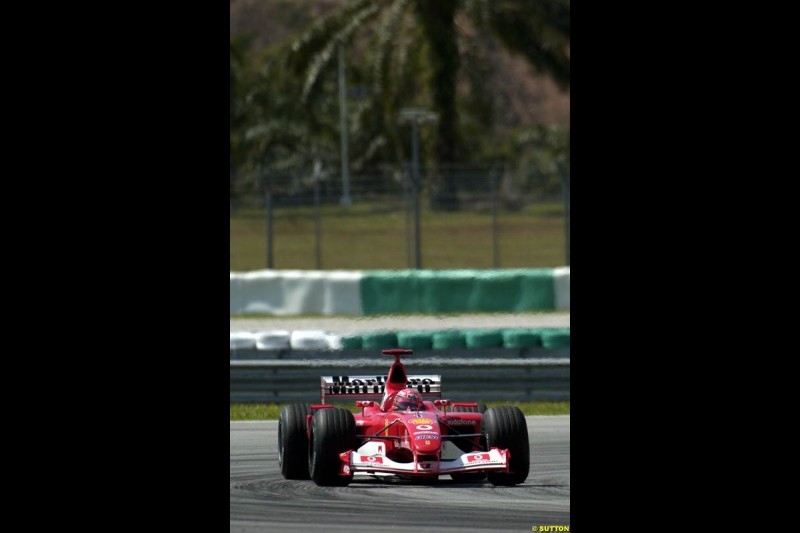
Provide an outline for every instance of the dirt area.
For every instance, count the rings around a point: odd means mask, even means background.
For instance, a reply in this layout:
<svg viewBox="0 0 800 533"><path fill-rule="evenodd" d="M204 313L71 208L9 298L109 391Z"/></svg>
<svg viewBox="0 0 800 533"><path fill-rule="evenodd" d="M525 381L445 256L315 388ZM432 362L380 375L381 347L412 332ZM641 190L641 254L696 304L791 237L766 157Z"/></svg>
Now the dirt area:
<svg viewBox="0 0 800 533"><path fill-rule="evenodd" d="M230 319L230 331L311 330L321 330L337 333L350 333L383 330L416 330L439 329L506 328L570 327L570 315L568 311L563 313L535 313L429 316L388 316L343 318L345 317L281 318L264 318Z"/></svg>

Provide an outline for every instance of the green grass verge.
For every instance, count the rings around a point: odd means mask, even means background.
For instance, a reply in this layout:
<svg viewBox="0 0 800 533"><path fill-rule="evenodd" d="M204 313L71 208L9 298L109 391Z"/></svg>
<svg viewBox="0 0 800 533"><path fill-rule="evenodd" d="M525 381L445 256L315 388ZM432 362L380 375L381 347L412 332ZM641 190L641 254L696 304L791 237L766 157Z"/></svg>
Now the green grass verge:
<svg viewBox="0 0 800 533"><path fill-rule="evenodd" d="M266 404L244 404L230 403L230 421L260 420L277 420L283 405L274 403ZM487 407L508 406L518 406L525 416L534 415L570 415L570 402L508 402L486 402ZM336 406L347 408L353 412L358 412L361 410L355 406L341 405Z"/></svg>
<svg viewBox="0 0 800 533"><path fill-rule="evenodd" d="M493 251L496 247L499 268L543 268L563 266L565 262L564 211L561 202L531 204L520 211L499 211L496 220L496 244L491 211L472 211L442 212L423 207L420 217L422 266L427 269L480 268L494 268ZM407 240L411 234L402 206L384 205L378 202L365 202L347 206L324 206L321 210L320 239L320 269L356 270L412 268L409 254L413 244ZM273 217L273 237L274 269L316 269L316 228L313 208L276 208ZM267 254L266 235L266 217L264 211L240 211L230 217L230 270L234 272L266 269Z"/></svg>

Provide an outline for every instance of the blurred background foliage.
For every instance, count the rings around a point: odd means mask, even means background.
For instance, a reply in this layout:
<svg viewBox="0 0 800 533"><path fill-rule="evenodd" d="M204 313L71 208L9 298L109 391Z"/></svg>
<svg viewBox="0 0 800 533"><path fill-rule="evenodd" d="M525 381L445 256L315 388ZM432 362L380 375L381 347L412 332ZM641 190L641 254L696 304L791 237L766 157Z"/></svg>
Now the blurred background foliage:
<svg viewBox="0 0 800 533"><path fill-rule="evenodd" d="M436 111L439 121L419 128L421 153L425 167L446 169L448 165L501 164L504 172L500 187L508 209L518 208L528 196L557 198L562 194L562 180L569 174L569 86L570 0L231 0L230 69L230 201L261 195L264 175L292 176L278 185L287 189L309 187L309 176L340 174L341 144L338 74L338 47L342 45L345 56L349 165L353 178L381 167L388 179L412 157L408 126L397 123L399 110L410 106ZM467 183L460 184L458 173L433 172L426 188L431 207L449 210L460 209L458 195Z"/></svg>

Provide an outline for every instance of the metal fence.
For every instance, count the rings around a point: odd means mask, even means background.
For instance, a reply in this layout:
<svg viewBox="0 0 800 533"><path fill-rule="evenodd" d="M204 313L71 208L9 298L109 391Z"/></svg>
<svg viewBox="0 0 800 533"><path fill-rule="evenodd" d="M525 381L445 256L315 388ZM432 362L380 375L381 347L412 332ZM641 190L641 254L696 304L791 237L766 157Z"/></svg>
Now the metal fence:
<svg viewBox="0 0 800 533"><path fill-rule="evenodd" d="M333 241L344 246L354 241L342 228L345 217L366 217L379 213L394 220L390 236L382 235L383 243L391 242L393 257L384 267L379 264L373 268L488 268L569 266L569 175L555 181L552 175L520 176L519 172L502 163L495 164L413 169L408 165L401 167L385 166L360 172L343 178L341 174L317 164L311 169L296 168L280 172L273 170L260 176L231 197L231 214L254 209L264 210L266 252L261 268L291 268L316 269L349 268L342 264L332 264L322 249ZM292 237L306 248L306 261L302 264L287 265L279 254L275 241L286 236L288 227L295 232ZM425 218L432 212L453 215L459 226L447 229L453 237L454 249L427 246L426 242L441 242L434 234L441 229ZM357 241L365 247L375 248L380 242L370 242L369 230L361 229ZM295 222L301 212L306 218L305 224ZM529 241L537 243L526 250L524 243ZM459 242L460 233L470 235ZM287 213L287 208L298 208Z"/></svg>
<svg viewBox="0 0 800 533"><path fill-rule="evenodd" d="M437 374L442 376L442 396L456 401L568 401L570 397L570 369L569 348L559 349L528 348L519 350L499 349L477 349L449 351L445 356L436 351L416 350L414 361L405 363L408 374ZM340 352L292 351L235 350L231 352L230 369L230 403L255 403L318 402L320 398L320 377L324 375L364 374L382 376L387 372L387 365L366 356L362 350L345 350Z"/></svg>

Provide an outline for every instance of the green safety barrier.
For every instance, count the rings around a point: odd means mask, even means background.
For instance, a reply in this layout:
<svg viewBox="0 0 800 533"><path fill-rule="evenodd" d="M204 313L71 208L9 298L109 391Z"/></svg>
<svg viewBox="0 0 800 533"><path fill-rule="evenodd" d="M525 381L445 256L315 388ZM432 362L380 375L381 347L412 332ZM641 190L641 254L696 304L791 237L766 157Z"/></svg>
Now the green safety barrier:
<svg viewBox="0 0 800 533"><path fill-rule="evenodd" d="M544 331L542 334L542 345L546 348L561 348L570 346L570 330L567 328L555 328Z"/></svg>
<svg viewBox="0 0 800 533"><path fill-rule="evenodd" d="M434 334L430 331L402 331L397 333L397 343L399 348L412 349L432 349L432 336Z"/></svg>
<svg viewBox="0 0 800 533"><path fill-rule="evenodd" d="M340 338L342 347L342 349L359 349L363 348L363 340L361 335L345 335Z"/></svg>
<svg viewBox="0 0 800 533"><path fill-rule="evenodd" d="M380 331L361 334L362 342L362 348L367 349L385 349L396 348L398 347L397 340L397 336L396 332L388 331Z"/></svg>
<svg viewBox="0 0 800 533"><path fill-rule="evenodd" d="M443 330L439 331L435 331L432 336L432 349L455 349L466 348L466 339L463 331L453 330Z"/></svg>
<svg viewBox="0 0 800 533"><path fill-rule="evenodd" d="M503 347L503 338L501 330L485 329L477 329L475 330L467 330L465 333L466 344L467 348L480 348Z"/></svg>
<svg viewBox="0 0 800 533"><path fill-rule="evenodd" d="M506 269L502 270L405 270L394 271L382 270L364 271L360 284L362 305L364 314L433 314L467 312L512 312L550 310L555 310L554 269Z"/></svg>
<svg viewBox="0 0 800 533"><path fill-rule="evenodd" d="M542 332L538 329L510 329L502 331L503 343L503 347L514 349L519 348L538 347L542 346Z"/></svg>
<svg viewBox="0 0 800 533"><path fill-rule="evenodd" d="M444 330L412 330L390 331L384 330L355 334L347 334L340 337L342 349L360 349L379 350L393 348L400 348L416 350L431 350L477 348L501 348L514 349L542 347L547 348L562 348L570 346L570 328L530 328L484 329L479 328L467 330L448 329Z"/></svg>

